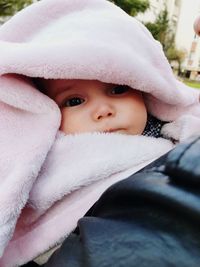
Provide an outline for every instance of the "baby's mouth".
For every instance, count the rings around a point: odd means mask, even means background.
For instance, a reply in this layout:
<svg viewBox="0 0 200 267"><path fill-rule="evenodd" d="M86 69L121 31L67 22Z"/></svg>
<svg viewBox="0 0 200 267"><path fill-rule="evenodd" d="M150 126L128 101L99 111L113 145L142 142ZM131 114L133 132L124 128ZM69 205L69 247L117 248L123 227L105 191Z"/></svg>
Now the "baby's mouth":
<svg viewBox="0 0 200 267"><path fill-rule="evenodd" d="M125 132L125 129L123 128L113 128L103 131L105 133L121 133Z"/></svg>

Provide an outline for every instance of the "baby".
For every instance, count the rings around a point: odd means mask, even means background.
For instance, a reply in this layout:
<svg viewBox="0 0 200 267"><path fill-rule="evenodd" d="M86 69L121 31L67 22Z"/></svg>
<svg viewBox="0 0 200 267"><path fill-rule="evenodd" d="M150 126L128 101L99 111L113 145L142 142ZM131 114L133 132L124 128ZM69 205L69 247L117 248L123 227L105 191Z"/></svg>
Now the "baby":
<svg viewBox="0 0 200 267"><path fill-rule="evenodd" d="M60 130L67 134L73 134L91 132L116 133L132 135L140 135L144 130L147 119L147 112L141 91L134 90L126 86L104 83L97 80L43 80L42 84L46 94L54 100L60 108L62 116L62 122L61 120Z"/></svg>
<svg viewBox="0 0 200 267"><path fill-rule="evenodd" d="M200 120L199 91L188 87L176 80L159 43L155 41L150 33L142 24L109 1L103 0L46 0L37 2L16 15L0 28L0 146L1 150L0 165L1 180L0 193L0 267L11 267L21 265L35 258L61 242L74 230L78 221L98 199L105 190L114 183L128 177L173 148L176 142L180 142L200 132Z"/></svg>

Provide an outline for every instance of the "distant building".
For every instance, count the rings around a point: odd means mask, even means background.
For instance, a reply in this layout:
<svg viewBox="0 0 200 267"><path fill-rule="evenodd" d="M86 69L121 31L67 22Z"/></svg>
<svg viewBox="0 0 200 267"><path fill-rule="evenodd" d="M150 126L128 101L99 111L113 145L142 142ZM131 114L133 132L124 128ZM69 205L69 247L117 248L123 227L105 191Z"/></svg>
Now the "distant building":
<svg viewBox="0 0 200 267"><path fill-rule="evenodd" d="M188 78L194 79L198 78L199 80L200 68L200 39L199 37L195 35L194 31L193 26L194 21L196 18L200 13L200 0L182 0L180 14L177 27L176 39L175 40L177 48L185 49L187 51L187 55L185 60L182 65L182 66L185 71Z"/></svg>
<svg viewBox="0 0 200 267"><path fill-rule="evenodd" d="M182 65L182 69L187 77L190 78L195 79L200 77L200 38L195 35L193 28L193 23L196 18L200 13L200 0L149 0L150 4L150 9L143 14L138 15L137 17L140 21L145 22L153 22L157 16L160 12L166 6L169 15L169 19L173 30L175 34L175 43L177 48L186 51L186 57Z"/></svg>

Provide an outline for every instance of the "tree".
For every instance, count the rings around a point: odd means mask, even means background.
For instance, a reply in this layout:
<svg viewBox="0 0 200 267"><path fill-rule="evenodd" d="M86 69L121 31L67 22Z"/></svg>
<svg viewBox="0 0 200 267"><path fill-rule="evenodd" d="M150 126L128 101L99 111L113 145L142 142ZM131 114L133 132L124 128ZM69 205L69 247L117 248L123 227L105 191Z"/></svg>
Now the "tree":
<svg viewBox="0 0 200 267"><path fill-rule="evenodd" d="M114 3L121 8L127 13L132 16L136 16L137 14L141 12L143 13L148 9L150 5L148 0L109 0Z"/></svg>
<svg viewBox="0 0 200 267"><path fill-rule="evenodd" d="M181 70L181 64L185 58L186 54L186 51L181 49L177 49L174 44L173 46L168 49L166 53L166 55L169 61L172 62L177 62L178 64L178 73L180 76Z"/></svg>
<svg viewBox="0 0 200 267"><path fill-rule="evenodd" d="M10 16L14 15L14 14L28 5L29 5L34 2L32 1L34 0L0 0L0 16L2 17L6 16Z"/></svg>
<svg viewBox="0 0 200 267"><path fill-rule="evenodd" d="M168 12L166 8L160 12L154 23L149 22L144 25L149 29L149 31L152 33L153 37L161 43L163 47L163 50L169 62L177 62L178 64L178 73L182 72L181 71L181 64L184 59L186 55L186 51L179 49L177 49L175 45L175 36L173 31L172 30L172 24L171 26L168 17Z"/></svg>
<svg viewBox="0 0 200 267"><path fill-rule="evenodd" d="M144 25L149 29L149 31L152 33L153 37L161 43L163 47L165 53L174 41L174 35L171 30L170 28L168 16L168 12L166 8L160 12L154 23L149 22Z"/></svg>

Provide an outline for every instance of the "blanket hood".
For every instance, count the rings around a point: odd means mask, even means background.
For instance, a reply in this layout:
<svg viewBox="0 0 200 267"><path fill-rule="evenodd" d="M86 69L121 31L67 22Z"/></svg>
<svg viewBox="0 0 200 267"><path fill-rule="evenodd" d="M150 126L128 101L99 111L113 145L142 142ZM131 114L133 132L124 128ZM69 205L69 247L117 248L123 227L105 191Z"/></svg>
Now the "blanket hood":
<svg viewBox="0 0 200 267"><path fill-rule="evenodd" d="M196 127L196 133L200 131L200 123L198 117L200 116L199 97L199 91L188 87L176 80L162 50L161 46L141 23L129 16L119 8L107 0L42 0L21 11L12 18L0 28L0 146L1 150L0 167L0 258L13 235L17 221L23 208L26 204L33 186L48 154L54 144L60 124L61 116L60 111L55 102L35 88L31 78L92 79L115 84L124 84L143 92L148 112L158 118L165 121L176 121L174 134L167 126L163 130L165 135L179 140L182 127L187 128L189 120L191 128ZM189 136L188 132L182 136L182 140ZM187 115L182 119L178 119L182 114ZM20 246L15 246L20 252ZM0 266L7 265L0 262ZM92 199L91 204L96 200Z"/></svg>
<svg viewBox="0 0 200 267"><path fill-rule="evenodd" d="M56 1L52 0L43 0L34 4L20 12L0 28L0 75L11 73L16 73L32 77L68 79L92 79L110 83L121 84L125 84L131 87L139 90L145 92L146 104L149 112L153 115L162 120L168 121L176 119L182 112L191 111L199 114L198 108L194 108L194 104L199 104L199 92L188 87L178 81L174 76L159 42L155 41L151 34L142 24L109 1L101 0L60 0Z"/></svg>

